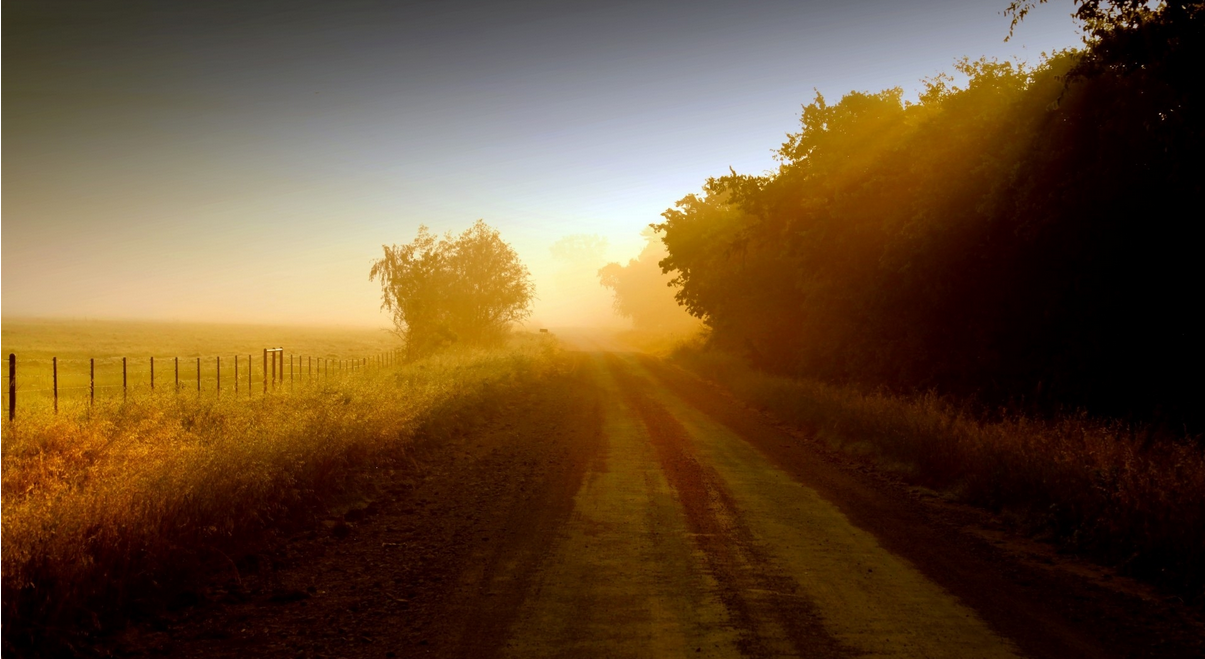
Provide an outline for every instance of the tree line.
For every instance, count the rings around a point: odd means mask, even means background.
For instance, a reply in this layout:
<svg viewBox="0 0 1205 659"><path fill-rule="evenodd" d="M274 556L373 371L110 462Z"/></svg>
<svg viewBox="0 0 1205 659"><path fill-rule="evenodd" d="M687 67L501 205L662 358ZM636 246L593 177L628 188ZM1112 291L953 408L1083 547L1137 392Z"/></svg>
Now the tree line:
<svg viewBox="0 0 1205 659"><path fill-rule="evenodd" d="M778 171L760 176L733 173L707 180L700 193L685 196L654 225L668 253L659 265L674 276L677 301L711 327L711 343L741 352L761 367L777 372L902 391L935 390L997 404L1047 411L1085 408L1102 414L1202 427L1202 335L1200 323L1202 269L1197 229L1201 215L1202 97L1198 76L1205 13L1200 2L1080 1L1076 4L1086 32L1084 49L1050 54L1033 67L998 61L964 60L956 66L963 82L945 74L926 81L917 101L905 101L901 89L850 93L834 103L819 94L803 109L800 128L780 146ZM1033 4L1018 1L1007 9L1016 24Z"/></svg>

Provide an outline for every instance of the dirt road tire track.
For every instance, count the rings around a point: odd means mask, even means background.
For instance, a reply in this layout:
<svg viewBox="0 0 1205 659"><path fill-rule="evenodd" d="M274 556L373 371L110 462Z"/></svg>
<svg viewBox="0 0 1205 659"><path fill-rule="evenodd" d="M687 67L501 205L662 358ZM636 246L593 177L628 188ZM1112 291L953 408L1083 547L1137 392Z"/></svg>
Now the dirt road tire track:
<svg viewBox="0 0 1205 659"><path fill-rule="evenodd" d="M612 354L607 361L615 377L622 385L627 402L642 418L667 480L676 491L697 544L705 554L708 570L721 586L718 595L736 624L741 627L739 647L745 657L781 656L783 649L767 647L778 630L767 629L766 622L773 622L786 636L794 655L814 657L849 657L857 654L827 633L820 614L790 577L778 570L744 522L731 494L714 470L702 465L692 453L688 433L670 412L650 398L647 391L648 382L633 376Z"/></svg>
<svg viewBox="0 0 1205 659"><path fill-rule="evenodd" d="M834 622L867 622L875 613L836 608L822 589L850 587L848 571L831 572L808 539L826 542L837 537L814 509L832 510L847 538L860 534L876 551L856 554L876 568L874 580L861 582L880 602L909 602L877 568L894 560L967 615L986 636L1006 638L1031 657L1202 657L1204 633L1152 603L1105 591L1065 573L1029 565L967 530L975 520L911 496L907 488L875 476L749 409L716 387L664 362L642 356L579 354L573 372L510 394L478 410L481 419L408 448L415 464L384 477L376 500L239 565L239 571L199 594L200 604L132 628L124 638L95 653L121 656L262 657L731 656L849 657L870 646ZM901 642L912 632L945 643L939 617L921 615L946 606L930 598L892 620ZM885 656L952 656L950 646L899 645ZM786 536L775 530L773 519L792 521Z"/></svg>
<svg viewBox="0 0 1205 659"><path fill-rule="evenodd" d="M663 361L642 354L637 361L671 392L740 436L788 474L838 507L853 523L874 535L885 548L911 562L923 573L979 613L999 633L1011 639L1029 656L1056 659L1071 657L1205 657L1200 627L1182 616L1163 611L1159 601L1143 600L1120 592L1100 588L1075 575L1053 569L1043 569L1020 560L965 529L985 517L969 513L961 515L947 507L925 505L900 484L869 477L814 444L799 439L713 385Z"/></svg>

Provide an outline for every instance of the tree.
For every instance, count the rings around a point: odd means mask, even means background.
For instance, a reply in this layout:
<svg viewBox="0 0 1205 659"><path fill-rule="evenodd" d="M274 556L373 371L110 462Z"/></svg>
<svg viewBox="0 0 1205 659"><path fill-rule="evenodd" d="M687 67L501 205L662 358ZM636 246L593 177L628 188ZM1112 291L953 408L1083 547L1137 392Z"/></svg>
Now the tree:
<svg viewBox="0 0 1205 659"><path fill-rule="evenodd" d="M382 287L382 309L391 312L396 332L405 339L410 357L423 355L453 343L484 344L495 342L504 336L512 324L530 316L534 289L528 270L511 246L502 240L497 230L479 220L458 236L449 233L439 238L422 225L415 240L405 245L383 246L384 256L372 264L369 280L379 280Z"/></svg>
<svg viewBox="0 0 1205 659"><path fill-rule="evenodd" d="M626 266L614 261L597 270L598 281L613 292L613 309L619 315L631 320L634 327L639 330L667 332L697 328L701 323L689 314L675 299L671 281L673 277L662 271L659 262L669 256L658 234L649 227L641 235L647 240L646 245L637 258L629 260Z"/></svg>

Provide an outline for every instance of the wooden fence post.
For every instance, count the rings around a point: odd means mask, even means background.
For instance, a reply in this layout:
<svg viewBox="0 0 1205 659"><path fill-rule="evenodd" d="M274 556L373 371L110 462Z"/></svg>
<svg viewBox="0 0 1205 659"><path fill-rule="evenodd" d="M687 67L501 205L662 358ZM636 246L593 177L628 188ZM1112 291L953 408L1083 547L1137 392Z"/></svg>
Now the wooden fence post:
<svg viewBox="0 0 1205 659"><path fill-rule="evenodd" d="M268 391L268 350L265 348L263 351L263 389L265 396Z"/></svg>
<svg viewBox="0 0 1205 659"><path fill-rule="evenodd" d="M153 393L155 387L154 376L154 358L153 355L150 359L150 386Z"/></svg>
<svg viewBox="0 0 1205 659"><path fill-rule="evenodd" d="M127 358L123 356L122 361L123 389L123 400L125 400L128 396Z"/></svg>
<svg viewBox="0 0 1205 659"><path fill-rule="evenodd" d="M53 389L54 409L54 413L58 414L58 387L57 364L57 357L52 358Z"/></svg>
<svg viewBox="0 0 1205 659"><path fill-rule="evenodd" d="M175 388L178 393L179 387L179 358L175 356L174 360L175 372Z"/></svg>
<svg viewBox="0 0 1205 659"><path fill-rule="evenodd" d="M90 405L94 405L95 395L95 362L94 358L90 358Z"/></svg>
<svg viewBox="0 0 1205 659"><path fill-rule="evenodd" d="M9 361L8 395L9 409L8 419L11 423L15 417L16 393L15 381L16 377L16 360L15 353L10 353L8 361Z"/></svg>
<svg viewBox="0 0 1205 659"><path fill-rule="evenodd" d="M196 360L197 386L197 391L199 395L201 391L201 360L199 356Z"/></svg>

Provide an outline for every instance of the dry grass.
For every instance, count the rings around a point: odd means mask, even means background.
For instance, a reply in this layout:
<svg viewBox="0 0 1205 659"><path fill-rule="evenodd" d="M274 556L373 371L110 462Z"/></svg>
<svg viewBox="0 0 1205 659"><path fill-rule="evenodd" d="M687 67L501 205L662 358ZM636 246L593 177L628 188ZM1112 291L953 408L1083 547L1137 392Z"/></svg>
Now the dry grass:
<svg viewBox="0 0 1205 659"><path fill-rule="evenodd" d="M25 414L3 428L3 612L6 649L82 626L102 626L142 606L158 606L178 587L236 556L275 531L309 518L354 488L369 471L385 469L404 456L408 441L435 425L454 428L456 420L557 368L556 347L553 341L528 338L496 351L463 351L356 378L317 384L251 401L199 396L139 393L127 401L105 400L92 409L75 403L56 416L46 412Z"/></svg>
<svg viewBox="0 0 1205 659"><path fill-rule="evenodd" d="M223 395L234 394L234 359L239 358L239 394L247 397L247 356L251 356L252 394L258 396L262 378L262 348L283 346L288 356L301 358L294 368L298 381L308 378L318 358L332 361L336 371L340 360L363 358L396 349L400 343L388 330L376 328L285 326L93 320L49 320L4 318L0 334L0 355L14 353L17 358L18 414L51 407L52 357L57 357L60 395L63 400L88 399L90 359L95 359L95 381L98 399L122 396L122 357L127 358L127 381L131 391L150 391L150 357L155 357L157 389L173 388L175 359L179 358L181 389L196 389L196 359L200 357L204 394L216 394L216 358L220 356Z"/></svg>
<svg viewBox="0 0 1205 659"><path fill-rule="evenodd" d="M989 422L935 395L906 398L827 385L819 382L775 377L753 370L736 357L685 345L675 352L675 361L707 378L718 382L744 400L844 450L869 456L913 480L971 503L1009 514L1033 533L1054 539L1066 548L1086 554L1200 603L1205 595L1205 456L1198 439L1158 437L1151 431L1079 416L1044 422L1018 416Z"/></svg>

